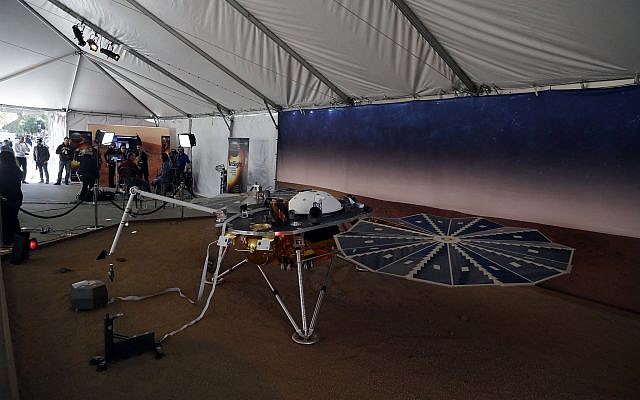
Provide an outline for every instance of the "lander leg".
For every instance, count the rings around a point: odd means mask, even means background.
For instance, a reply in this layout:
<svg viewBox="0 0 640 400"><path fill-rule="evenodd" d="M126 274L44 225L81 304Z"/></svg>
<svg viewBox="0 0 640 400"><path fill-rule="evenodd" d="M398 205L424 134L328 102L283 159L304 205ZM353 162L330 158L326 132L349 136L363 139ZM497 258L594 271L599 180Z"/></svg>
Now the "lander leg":
<svg viewBox="0 0 640 400"><path fill-rule="evenodd" d="M306 345L318 342L319 338L315 330L316 325L320 309L326 293L327 285L333 266L333 262L334 258L332 257L326 274L318 295L310 323L308 323L304 294L304 272L303 263L301 258L302 248L296 247L296 255L299 292L300 298L301 328L297 323L291 313L283 302L278 290L274 287L261 266L257 266L259 271L267 283L277 301L293 328L292 340L297 343Z"/></svg>

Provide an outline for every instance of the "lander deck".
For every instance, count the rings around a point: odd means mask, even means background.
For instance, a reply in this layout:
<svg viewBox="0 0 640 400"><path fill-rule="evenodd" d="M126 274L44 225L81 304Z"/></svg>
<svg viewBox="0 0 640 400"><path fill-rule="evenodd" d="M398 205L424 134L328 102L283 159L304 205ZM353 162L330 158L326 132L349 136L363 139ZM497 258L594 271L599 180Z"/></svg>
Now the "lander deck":
<svg viewBox="0 0 640 400"><path fill-rule="evenodd" d="M352 206L345 206L343 210L329 214L323 214L316 223L312 223L307 216L296 216L290 223L277 225L271 223L270 210L267 208L259 208L249 209L246 218L239 214L229 219L225 232L241 235L268 237L280 235L284 236L304 234L304 233L329 227L339 225L370 216L372 211L369 207L365 206L361 208L354 205Z"/></svg>

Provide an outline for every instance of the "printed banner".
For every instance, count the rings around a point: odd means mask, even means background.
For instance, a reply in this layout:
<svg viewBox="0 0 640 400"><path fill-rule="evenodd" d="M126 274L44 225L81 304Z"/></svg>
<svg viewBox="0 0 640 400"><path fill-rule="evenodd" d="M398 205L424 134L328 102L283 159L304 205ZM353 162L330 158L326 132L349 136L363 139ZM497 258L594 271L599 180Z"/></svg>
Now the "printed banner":
<svg viewBox="0 0 640 400"><path fill-rule="evenodd" d="M249 138L229 138L227 177L227 193L242 193L247 191L248 179L248 166L249 144Z"/></svg>
<svg viewBox="0 0 640 400"><path fill-rule="evenodd" d="M161 152L169 154L171 150L171 140L170 136L166 135L168 136L161 136Z"/></svg>

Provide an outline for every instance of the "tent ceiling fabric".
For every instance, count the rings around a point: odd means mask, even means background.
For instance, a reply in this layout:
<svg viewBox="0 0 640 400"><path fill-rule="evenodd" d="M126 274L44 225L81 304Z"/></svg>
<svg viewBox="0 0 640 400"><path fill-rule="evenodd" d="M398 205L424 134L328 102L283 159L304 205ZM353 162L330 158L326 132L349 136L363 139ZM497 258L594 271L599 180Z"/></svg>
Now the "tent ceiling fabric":
<svg viewBox="0 0 640 400"><path fill-rule="evenodd" d="M640 29L637 19L640 14L640 3L636 0L490 0L459 1L437 0L405 0L468 74L477 82L505 88L530 87L534 84L541 85L624 78L629 78L640 72L640 54L638 50Z"/></svg>
<svg viewBox="0 0 640 400"><path fill-rule="evenodd" d="M116 62L67 42L16 0L0 0L0 103L11 105L66 109L77 58L70 54L81 49L108 66L102 72L83 56L70 108L84 111L149 116L151 111L163 118L218 113L216 103L235 112L265 110L265 98L284 109L342 104L349 100L370 101L450 93L465 86L392 0L63 0L25 0L29 6L72 42L71 26L81 21L62 9L67 8L123 43L113 48L122 57ZM474 84L506 89L588 81L634 78L640 71L640 54L637 50L640 27L634 17L640 14L640 1L570 0L467 0L454 2L445 0L403 0ZM171 73L167 74L148 64L145 58ZM287 45L284 49L266 31ZM140 11L143 6L157 21ZM41 88L27 94L23 88ZM31 67L35 69L11 76Z"/></svg>
<svg viewBox="0 0 640 400"><path fill-rule="evenodd" d="M67 107L69 93L74 77L78 56L74 55L62 59L0 83L0 104L34 107L41 108L62 109Z"/></svg>
<svg viewBox="0 0 640 400"><path fill-rule="evenodd" d="M83 57L81 61L71 99L69 106L70 109L80 111L93 111L100 108L102 112L117 114L123 109L127 110L127 114L132 115L149 115L149 112L134 99L118 86L110 77L106 75L90 62Z"/></svg>
<svg viewBox="0 0 640 400"><path fill-rule="evenodd" d="M15 0L0 0L1 7L0 18L0 78L33 65L70 53L74 50L63 41L52 38L52 31L42 24L36 23L28 10Z"/></svg>

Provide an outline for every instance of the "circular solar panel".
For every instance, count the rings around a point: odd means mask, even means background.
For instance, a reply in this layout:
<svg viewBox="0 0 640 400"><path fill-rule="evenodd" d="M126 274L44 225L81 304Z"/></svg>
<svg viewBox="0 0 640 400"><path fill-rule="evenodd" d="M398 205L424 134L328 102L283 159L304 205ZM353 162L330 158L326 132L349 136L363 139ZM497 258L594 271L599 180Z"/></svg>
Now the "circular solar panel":
<svg viewBox="0 0 640 400"><path fill-rule="evenodd" d="M448 218L424 214L418 214L399 218L388 218L372 220L360 220L347 231L334 236L336 243L343 256L352 262L373 272L399 276L409 279L450 286L481 285L519 285L534 284L553 277L570 272L574 249L552 242L536 229L505 227L494 222L480 217L460 218Z"/></svg>

